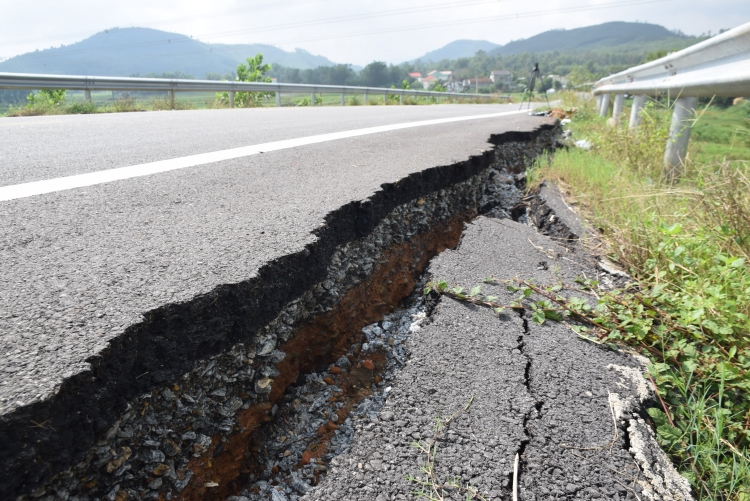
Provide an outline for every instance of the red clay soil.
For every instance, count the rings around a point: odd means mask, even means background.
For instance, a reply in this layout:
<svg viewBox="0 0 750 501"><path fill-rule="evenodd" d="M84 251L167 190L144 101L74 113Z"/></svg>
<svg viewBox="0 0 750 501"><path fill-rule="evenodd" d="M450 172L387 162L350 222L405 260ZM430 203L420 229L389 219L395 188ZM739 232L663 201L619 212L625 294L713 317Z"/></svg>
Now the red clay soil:
<svg viewBox="0 0 750 501"><path fill-rule="evenodd" d="M447 248L456 248L465 224L475 214L466 212L415 236L411 242L400 244L386 252L371 276L349 291L331 311L318 316L298 329L291 339L279 348L288 356L276 366L280 374L274 381L268 402L260 403L238 413L239 424L222 444L219 435L213 437L211 447L198 458L191 460L188 467L195 475L179 496L179 500L223 500L242 489L240 475L258 471L260 462L255 460L259 449L258 442L253 435L261 425L271 420L270 410L300 374L311 373L315 368L332 363L346 353L351 346L361 340L361 328L382 319L383 315L393 311L413 292L417 279L432 258ZM344 418L353 407L369 395L371 385L380 376L376 374L384 369L385 361L382 356L374 355L367 360L355 359L351 370L338 373L335 384L345 391L335 397L346 403L339 418ZM319 438L304 452L303 463L326 454L329 441L337 425L331 422L319 430Z"/></svg>

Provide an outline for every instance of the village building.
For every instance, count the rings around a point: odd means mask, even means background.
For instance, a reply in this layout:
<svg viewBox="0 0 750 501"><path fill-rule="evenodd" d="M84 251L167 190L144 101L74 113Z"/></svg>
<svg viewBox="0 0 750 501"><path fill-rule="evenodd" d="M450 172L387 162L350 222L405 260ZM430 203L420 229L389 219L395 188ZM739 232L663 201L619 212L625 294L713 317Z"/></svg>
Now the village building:
<svg viewBox="0 0 750 501"><path fill-rule="evenodd" d="M489 80L496 86L501 85L503 90L510 90L512 84L512 80L513 76L508 70L493 70L490 74Z"/></svg>

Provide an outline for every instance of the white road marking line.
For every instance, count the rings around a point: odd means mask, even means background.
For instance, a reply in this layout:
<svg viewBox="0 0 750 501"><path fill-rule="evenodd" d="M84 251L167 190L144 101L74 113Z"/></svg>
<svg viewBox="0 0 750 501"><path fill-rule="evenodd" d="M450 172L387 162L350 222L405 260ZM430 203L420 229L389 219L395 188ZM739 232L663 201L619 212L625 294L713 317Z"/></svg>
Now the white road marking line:
<svg viewBox="0 0 750 501"><path fill-rule="evenodd" d="M365 128L278 141L200 154L83 174L0 187L0 201L6 201L122 180L144 176L258 154L347 138L417 127L480 119L500 117L529 112L526 110L428 120Z"/></svg>

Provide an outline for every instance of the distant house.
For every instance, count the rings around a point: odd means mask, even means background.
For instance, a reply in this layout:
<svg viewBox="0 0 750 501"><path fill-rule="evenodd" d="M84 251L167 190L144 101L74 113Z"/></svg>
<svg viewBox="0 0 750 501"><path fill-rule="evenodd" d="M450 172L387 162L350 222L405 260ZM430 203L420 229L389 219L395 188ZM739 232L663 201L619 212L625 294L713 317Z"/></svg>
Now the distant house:
<svg viewBox="0 0 750 501"><path fill-rule="evenodd" d="M503 90L509 90L512 83L513 76L509 71L505 70L493 70L490 74L489 78L494 85L502 85Z"/></svg>
<svg viewBox="0 0 750 501"><path fill-rule="evenodd" d="M425 90L429 89L432 86L439 81L436 77L432 75L428 75L420 80Z"/></svg>
<svg viewBox="0 0 750 501"><path fill-rule="evenodd" d="M489 78L472 78L470 79L464 79L462 83L463 87L467 89L469 92L473 92L479 89L485 88L489 88L494 86L494 82Z"/></svg>
<svg viewBox="0 0 750 501"><path fill-rule="evenodd" d="M452 71L446 70L433 70L426 75L421 81L425 89L427 89L439 82L449 91L455 91L457 86L454 82Z"/></svg>
<svg viewBox="0 0 750 501"><path fill-rule="evenodd" d="M446 70L434 70L430 72L429 71L428 76L432 76L437 79L443 82L449 81L453 81L453 76L452 71Z"/></svg>
<svg viewBox="0 0 750 501"><path fill-rule="evenodd" d="M419 72L411 72L413 73L408 73L408 76L411 78L415 79L420 82L422 81L422 74Z"/></svg>

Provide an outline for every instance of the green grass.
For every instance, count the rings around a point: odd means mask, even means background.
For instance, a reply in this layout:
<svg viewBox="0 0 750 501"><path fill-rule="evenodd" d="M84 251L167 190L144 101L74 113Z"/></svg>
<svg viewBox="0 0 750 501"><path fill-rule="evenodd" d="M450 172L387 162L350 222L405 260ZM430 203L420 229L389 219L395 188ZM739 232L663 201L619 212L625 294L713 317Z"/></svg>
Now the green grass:
<svg viewBox="0 0 750 501"><path fill-rule="evenodd" d="M745 102L727 109L710 106L706 109L693 128L692 137L697 143L694 149L698 161L704 162L723 157L731 161L745 161L750 159L750 136L747 131L750 123L750 102Z"/></svg>
<svg viewBox="0 0 750 501"><path fill-rule="evenodd" d="M627 267L638 283L637 288L601 297L603 311L608 312L606 340L634 345L652 360L649 371L666 406L648 411L657 426L657 438L692 485L699 499L750 501L750 266L750 154L746 140L749 128L744 105L723 109L709 106L696 122L685 173L676 184L667 184L661 174L670 111L655 104L647 108L643 126L631 132L626 123L612 128L595 113L591 101L574 103L579 109L571 124L576 139L587 138L595 144L591 151L576 149L558 152L551 163L540 165L530 174L534 184L546 178L558 183L589 221L602 230L607 246L605 253Z"/></svg>

